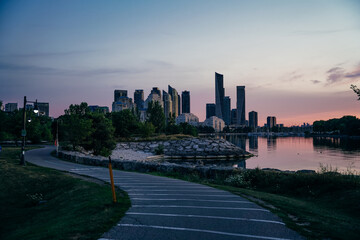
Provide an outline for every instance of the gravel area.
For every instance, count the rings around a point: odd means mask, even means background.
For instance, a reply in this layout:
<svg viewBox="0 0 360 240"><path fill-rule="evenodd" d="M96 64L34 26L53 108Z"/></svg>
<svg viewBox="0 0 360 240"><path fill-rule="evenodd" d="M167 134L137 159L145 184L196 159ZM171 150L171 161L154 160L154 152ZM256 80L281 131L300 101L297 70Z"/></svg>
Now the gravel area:
<svg viewBox="0 0 360 240"><path fill-rule="evenodd" d="M119 149L117 148L112 151L112 153L111 158L115 160L116 159L126 160L135 161L146 161L148 156L149 157L153 156L155 155L151 153L147 153L140 151L136 151L128 149Z"/></svg>

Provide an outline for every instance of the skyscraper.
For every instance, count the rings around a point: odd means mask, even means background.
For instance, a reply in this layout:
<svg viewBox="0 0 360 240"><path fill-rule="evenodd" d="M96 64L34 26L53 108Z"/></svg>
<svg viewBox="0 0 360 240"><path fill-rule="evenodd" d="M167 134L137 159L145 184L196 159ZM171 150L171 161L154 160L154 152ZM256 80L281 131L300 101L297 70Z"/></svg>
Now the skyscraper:
<svg viewBox="0 0 360 240"><path fill-rule="evenodd" d="M245 86L237 86L237 125L244 125L246 124L245 119Z"/></svg>
<svg viewBox="0 0 360 240"><path fill-rule="evenodd" d="M254 111L250 111L252 112L249 112L249 127L254 128L258 127L258 113Z"/></svg>
<svg viewBox="0 0 360 240"><path fill-rule="evenodd" d="M206 119L207 119L213 116L216 116L216 105L213 103L210 103L206 104Z"/></svg>
<svg viewBox="0 0 360 240"><path fill-rule="evenodd" d="M118 102L121 96L122 97L127 97L127 90L114 90L114 102Z"/></svg>
<svg viewBox="0 0 360 240"><path fill-rule="evenodd" d="M223 119L226 125L230 125L231 123L231 100L229 96L226 96L224 99L224 107L223 111L224 115L223 114Z"/></svg>
<svg viewBox="0 0 360 240"><path fill-rule="evenodd" d="M190 113L190 92L188 91L183 91L182 94L182 113Z"/></svg>
<svg viewBox="0 0 360 240"><path fill-rule="evenodd" d="M38 114L41 115L49 116L49 103L41 102L37 102L38 112L39 110Z"/></svg>
<svg viewBox="0 0 360 240"><path fill-rule="evenodd" d="M178 116L178 112L179 112L178 108L179 102L178 104L179 99L178 97L178 93L175 88L172 88L169 84L168 86L168 93L171 97L172 103L172 113L175 114L175 118L176 117Z"/></svg>
<svg viewBox="0 0 360 240"><path fill-rule="evenodd" d="M137 89L139 90L135 90L134 95L134 102L136 105L136 106L139 110L142 109L143 109L144 99L144 91L141 89Z"/></svg>
<svg viewBox="0 0 360 240"><path fill-rule="evenodd" d="M231 112L231 124L236 124L237 122L237 109L232 109Z"/></svg>
<svg viewBox="0 0 360 240"><path fill-rule="evenodd" d="M178 115L182 114L181 113L181 97L179 93L178 95Z"/></svg>
<svg viewBox="0 0 360 240"><path fill-rule="evenodd" d="M164 109L164 113L166 120L167 122L169 118L172 113L172 102L171 97L167 92L163 90L163 95Z"/></svg>
<svg viewBox="0 0 360 240"><path fill-rule="evenodd" d="M216 116L219 118L223 119L224 111L223 113L224 105L224 94L223 79L223 75L216 72L215 73L215 96L216 112Z"/></svg>
<svg viewBox="0 0 360 240"><path fill-rule="evenodd" d="M272 116L268 116L267 119L267 128L271 129L271 128L276 126L276 117Z"/></svg>

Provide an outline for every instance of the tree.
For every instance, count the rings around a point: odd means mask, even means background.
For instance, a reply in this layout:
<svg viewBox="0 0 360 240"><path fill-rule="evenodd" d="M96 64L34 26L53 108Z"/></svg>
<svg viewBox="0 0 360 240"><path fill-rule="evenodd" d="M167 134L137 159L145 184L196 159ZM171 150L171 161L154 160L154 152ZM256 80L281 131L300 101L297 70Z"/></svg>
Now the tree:
<svg viewBox="0 0 360 240"><path fill-rule="evenodd" d="M163 132L165 128L165 115L162 106L156 100L155 102L151 101L150 103L149 101L147 112L147 122L152 123L155 128L155 131L158 133Z"/></svg>
<svg viewBox="0 0 360 240"><path fill-rule="evenodd" d="M358 98L359 101L360 99L360 89L355 85L351 85L351 87L350 88L357 94Z"/></svg>
<svg viewBox="0 0 360 240"><path fill-rule="evenodd" d="M91 111L89 110L88 105L86 102L82 102L80 105L74 104L76 105L71 104L69 107L69 109L64 110L66 116L67 115L78 115L83 116Z"/></svg>
<svg viewBox="0 0 360 240"><path fill-rule="evenodd" d="M142 137L146 137L145 138L149 137L153 134L155 133L155 128L152 123L146 122L144 123L140 123L140 131L142 135Z"/></svg>
<svg viewBox="0 0 360 240"><path fill-rule="evenodd" d="M94 155L101 155L106 157L110 155L113 149L115 148L116 144L114 137L114 128L110 119L105 118L104 114L100 113L92 113L87 116L90 120L91 118L93 132L91 134L88 140L86 145L84 145L84 149L93 150Z"/></svg>
<svg viewBox="0 0 360 240"><path fill-rule="evenodd" d="M139 122L137 118L130 109L126 109L119 112L113 112L112 115L112 123L115 128L115 136L118 137L129 137L133 134L138 132L139 130Z"/></svg>

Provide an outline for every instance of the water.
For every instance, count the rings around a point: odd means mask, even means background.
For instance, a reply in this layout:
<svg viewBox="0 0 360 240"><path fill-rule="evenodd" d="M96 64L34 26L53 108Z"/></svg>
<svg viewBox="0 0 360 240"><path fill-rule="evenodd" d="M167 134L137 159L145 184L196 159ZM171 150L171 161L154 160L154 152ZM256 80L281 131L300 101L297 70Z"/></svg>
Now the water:
<svg viewBox="0 0 360 240"><path fill-rule="evenodd" d="M273 168L283 170L299 170L303 169L316 170L320 170L320 164L329 167L336 168L340 171L354 170L360 173L360 139L320 137L313 137L309 138L301 137L266 137L233 135L231 136L226 136L225 139L255 155L254 157L247 159L245 164L240 161L232 165L236 166L238 163L240 167L246 164L246 168Z"/></svg>

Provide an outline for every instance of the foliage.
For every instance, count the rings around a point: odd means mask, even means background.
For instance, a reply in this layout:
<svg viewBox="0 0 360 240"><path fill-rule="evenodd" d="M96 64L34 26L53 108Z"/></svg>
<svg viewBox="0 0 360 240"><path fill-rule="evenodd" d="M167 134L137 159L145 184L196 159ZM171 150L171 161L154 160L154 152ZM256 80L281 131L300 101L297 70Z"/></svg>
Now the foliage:
<svg viewBox="0 0 360 240"><path fill-rule="evenodd" d="M127 137L131 136L131 135L139 132L140 127L140 123L139 121L132 111L128 109L126 109L119 112L113 112L111 113L112 119L112 123L115 128L115 136L118 137Z"/></svg>
<svg viewBox="0 0 360 240"><path fill-rule="evenodd" d="M198 132L201 133L214 133L215 131L216 130L212 127L208 126L198 126L196 127Z"/></svg>
<svg viewBox="0 0 360 240"><path fill-rule="evenodd" d="M96 112L92 113L87 110L87 103L82 103L79 105L70 105L69 109L65 110L65 115L60 116L58 120L60 122L59 127L59 137L61 141L69 141L71 144L74 151L79 146L83 147L87 150L92 150L95 155L109 156L114 148L115 147L114 128L112 125L111 119L107 118L104 114Z"/></svg>
<svg viewBox="0 0 360 240"><path fill-rule="evenodd" d="M151 136L151 135L155 133L155 128L153 124L149 122L144 122L146 123L140 123L140 132L142 137L147 138Z"/></svg>
<svg viewBox="0 0 360 240"><path fill-rule="evenodd" d="M164 154L164 145L160 144L156 149L155 147L155 154L158 155Z"/></svg>
<svg viewBox="0 0 360 240"><path fill-rule="evenodd" d="M358 98L359 101L360 99L360 89L355 85L351 85L351 87L350 88L357 94Z"/></svg>
<svg viewBox="0 0 360 240"><path fill-rule="evenodd" d="M52 141L51 127L52 121L49 117L45 116L39 116L32 111L28 110L26 113L26 126L27 134L26 139L31 141L33 143L39 143L42 141ZM23 128L23 111L16 110L8 113L6 112L0 111L0 141L7 141L11 140L14 141L18 141L22 139L21 135L21 131Z"/></svg>
<svg viewBox="0 0 360 240"><path fill-rule="evenodd" d="M322 121L315 121L313 124L313 128L314 132L326 133L327 132L344 134L345 135L360 135L360 119L359 119L354 116L345 116L337 120L336 118L325 121L321 120Z"/></svg>
<svg viewBox="0 0 360 240"><path fill-rule="evenodd" d="M150 103L149 101L147 112L147 122L152 123L155 128L155 132L158 133L163 132L165 129L165 118L164 111L162 107L159 102L155 101L156 102L151 101Z"/></svg>
<svg viewBox="0 0 360 240"><path fill-rule="evenodd" d="M111 155L111 151L115 148L116 144L114 137L114 128L110 119L105 118L104 114L96 112L89 115L88 117L92 122L92 127L93 131L91 135L89 140L87 142L90 144L83 146L87 149L92 150L95 155L101 155L107 157Z"/></svg>

